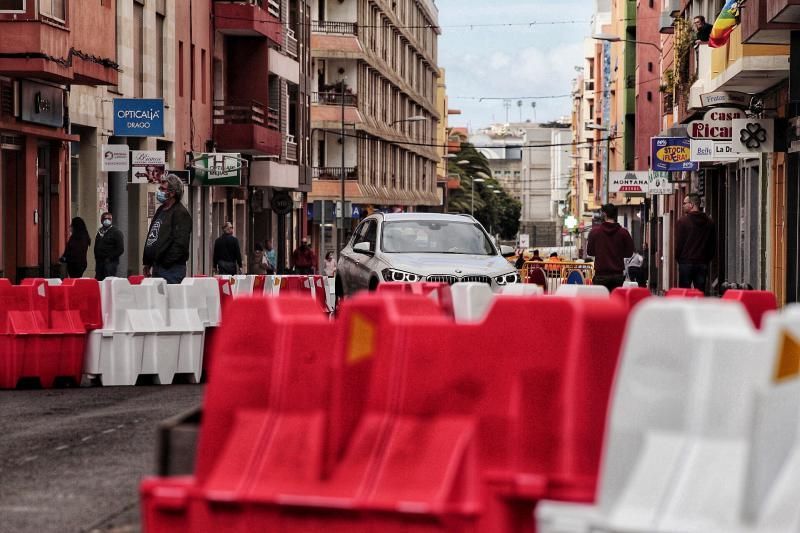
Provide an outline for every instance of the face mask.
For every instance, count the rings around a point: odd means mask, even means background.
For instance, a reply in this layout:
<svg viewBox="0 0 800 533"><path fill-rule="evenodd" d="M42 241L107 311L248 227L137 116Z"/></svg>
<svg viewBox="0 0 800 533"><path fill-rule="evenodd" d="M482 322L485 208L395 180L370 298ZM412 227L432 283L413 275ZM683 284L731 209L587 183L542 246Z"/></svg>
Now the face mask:
<svg viewBox="0 0 800 533"><path fill-rule="evenodd" d="M156 193L156 200L160 203L164 204L163 203L167 201L168 197L166 192L159 189Z"/></svg>
<svg viewBox="0 0 800 533"><path fill-rule="evenodd" d="M112 225L112 221L108 219L106 219L102 221L102 225L107 228L111 226Z"/></svg>

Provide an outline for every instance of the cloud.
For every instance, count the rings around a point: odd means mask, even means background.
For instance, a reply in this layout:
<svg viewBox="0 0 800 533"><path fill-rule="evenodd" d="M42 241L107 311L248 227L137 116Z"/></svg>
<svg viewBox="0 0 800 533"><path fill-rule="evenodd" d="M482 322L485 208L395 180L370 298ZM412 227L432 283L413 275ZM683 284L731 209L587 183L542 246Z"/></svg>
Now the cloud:
<svg viewBox="0 0 800 533"><path fill-rule="evenodd" d="M507 67L510 63L510 58L504 53L500 52L496 52L491 55L489 62L490 67L495 70L500 69Z"/></svg>

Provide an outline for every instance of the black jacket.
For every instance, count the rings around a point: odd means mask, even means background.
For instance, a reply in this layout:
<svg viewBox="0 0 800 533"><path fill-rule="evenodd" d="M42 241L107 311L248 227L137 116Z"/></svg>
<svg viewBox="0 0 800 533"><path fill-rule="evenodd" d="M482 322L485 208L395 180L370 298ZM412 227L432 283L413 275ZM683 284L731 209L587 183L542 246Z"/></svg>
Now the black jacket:
<svg viewBox="0 0 800 533"><path fill-rule="evenodd" d="M587 254L594 257L595 269L595 274L600 276L619 275L624 275L624 259L633 255L634 247L632 239L627 230L615 222L605 222L594 227L590 232L587 245Z"/></svg>
<svg viewBox="0 0 800 533"><path fill-rule="evenodd" d="M177 201L170 209L164 209L164 205L158 208L154 215L148 231L143 254L143 266L158 266L166 269L177 264L184 264L188 261L189 255L190 238L192 229L192 220L187 208Z"/></svg>
<svg viewBox="0 0 800 533"><path fill-rule="evenodd" d="M62 257L64 262L69 265L80 266L86 269L87 263L87 252L91 242L89 238L82 239L74 235L71 235L68 240L65 251Z"/></svg>
<svg viewBox="0 0 800 533"><path fill-rule="evenodd" d="M242 268L242 257L238 239L234 235L223 234L215 240L213 255L213 265L218 268L220 260L230 263L235 263L238 267Z"/></svg>
<svg viewBox="0 0 800 533"><path fill-rule="evenodd" d="M678 264L694 264L698 265L707 264L713 259L716 249L715 227L713 222L707 214L698 211L690 213L680 218L676 224L675 247L675 256Z"/></svg>
<svg viewBox="0 0 800 533"><path fill-rule="evenodd" d="M96 234L94 248L95 261L98 263L110 260L118 260L124 251L124 238L122 232L116 227L112 225L103 234L102 229Z"/></svg>

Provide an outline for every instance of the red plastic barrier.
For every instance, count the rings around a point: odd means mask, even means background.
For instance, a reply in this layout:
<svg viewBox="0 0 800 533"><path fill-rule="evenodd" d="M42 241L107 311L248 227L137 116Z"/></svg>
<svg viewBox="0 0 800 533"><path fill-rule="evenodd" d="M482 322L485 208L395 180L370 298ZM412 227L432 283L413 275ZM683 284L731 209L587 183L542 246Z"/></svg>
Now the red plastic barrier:
<svg viewBox="0 0 800 533"><path fill-rule="evenodd" d="M365 294L344 302L339 318L332 324L314 312L312 303L298 299L241 300L231 307L230 320L222 327L214 375L208 387L194 479L146 480L141 487L144 524L147 531L258 531L533 531L533 509L538 499L593 501L609 394L623 333L626 310L618 301L498 297L482 324L455 324L429 297Z"/></svg>
<svg viewBox="0 0 800 533"><path fill-rule="evenodd" d="M129 283L132 285L141 285L142 281L145 279L145 275L131 275L133 276L128 276Z"/></svg>
<svg viewBox="0 0 800 533"><path fill-rule="evenodd" d="M691 288L688 289L684 288L670 288L666 293L665 297L672 297L695 298L703 298L704 294L697 289Z"/></svg>
<svg viewBox="0 0 800 533"><path fill-rule="evenodd" d="M59 297L49 297L53 287L48 286L45 280L33 279L20 286L13 286L8 283L0 284L0 388L14 388L21 378L39 378L42 387L51 387L58 377L69 377L79 384L82 374L84 353L86 342L86 326L84 321L92 318L87 310L87 318L82 317L80 309L68 307L66 294L74 288L70 286L58 290L64 293ZM96 296L99 302L99 288Z"/></svg>
<svg viewBox="0 0 800 533"><path fill-rule="evenodd" d="M402 282L385 282L378 285L376 292L379 294L412 294L421 295L433 298L439 305L449 316L453 316L453 308L452 293L449 284L441 282L416 282L412 283Z"/></svg>
<svg viewBox="0 0 800 533"><path fill-rule="evenodd" d="M742 303L756 328L760 329L764 314L770 311L776 310L778 307L776 297L772 292L755 290L727 290L721 299L738 301Z"/></svg>
<svg viewBox="0 0 800 533"><path fill-rule="evenodd" d="M629 311L633 309L638 303L652 295L648 288L641 287L618 287L613 290L611 294L611 298L624 304Z"/></svg>
<svg viewBox="0 0 800 533"><path fill-rule="evenodd" d="M307 282L309 277L306 275L288 275L280 277L280 293L291 292L298 292L308 294L310 294L311 289Z"/></svg>

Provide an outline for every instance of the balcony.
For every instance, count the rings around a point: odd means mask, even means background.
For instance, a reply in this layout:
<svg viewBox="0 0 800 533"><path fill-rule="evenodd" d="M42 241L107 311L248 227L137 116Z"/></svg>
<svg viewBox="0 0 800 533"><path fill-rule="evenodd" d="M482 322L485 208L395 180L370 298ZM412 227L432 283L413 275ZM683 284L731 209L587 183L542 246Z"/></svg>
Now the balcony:
<svg viewBox="0 0 800 533"><path fill-rule="evenodd" d="M226 35L249 37L265 37L278 44L283 43L282 30L283 26L280 20L280 8L275 0L248 0L232 1L214 0L214 13L215 29Z"/></svg>
<svg viewBox="0 0 800 533"><path fill-rule="evenodd" d="M741 14L742 42L750 44L789 44L791 31L798 27L794 24L770 20L768 13L769 0L749 0L746 9L742 9ZM787 0L783 0L783 5L788 5ZM800 3L796 6L800 9Z"/></svg>
<svg viewBox="0 0 800 533"><path fill-rule="evenodd" d="M767 17L770 22L779 23L800 23L800 0L767 0Z"/></svg>
<svg viewBox="0 0 800 533"><path fill-rule="evenodd" d="M357 107L357 95L348 93L343 94L333 91L325 91L321 92L313 92L311 95L311 104L327 105L346 106Z"/></svg>
<svg viewBox="0 0 800 533"><path fill-rule="evenodd" d="M281 156L282 151L282 136L280 132L280 120L278 111L270 108L257 101L241 102L215 101L213 111L214 137L217 146L222 150L253 154Z"/></svg>
<svg viewBox="0 0 800 533"><path fill-rule="evenodd" d="M298 56L298 43L294 31L290 29L287 29L285 35L284 49L288 55L296 59Z"/></svg>
<svg viewBox="0 0 800 533"><path fill-rule="evenodd" d="M312 178L323 181L337 181L341 180L342 171L342 167L312 167ZM344 167L345 177L346 180L357 180L358 178L357 167Z"/></svg>
<svg viewBox="0 0 800 533"><path fill-rule="evenodd" d="M703 80L704 92L725 91L737 91L754 94L759 93L787 79L789 72L789 46L783 45L743 44L742 39L742 30L741 26L734 29L727 46L709 50L707 46L700 46L698 81ZM703 54L710 54L710 70L703 70L704 64L709 58Z"/></svg>
<svg viewBox="0 0 800 533"><path fill-rule="evenodd" d="M357 36L358 34L357 22L320 21L314 20L312 23L312 32L316 33L329 34L348 35Z"/></svg>
<svg viewBox="0 0 800 533"><path fill-rule="evenodd" d="M584 162L583 164L583 168L585 172L592 172L594 168L594 163L591 161L587 162Z"/></svg>

